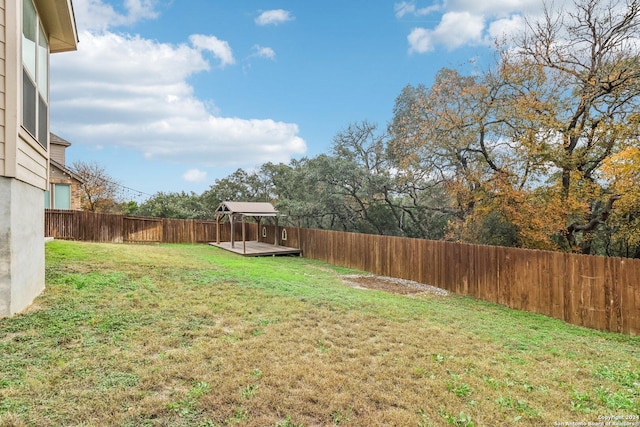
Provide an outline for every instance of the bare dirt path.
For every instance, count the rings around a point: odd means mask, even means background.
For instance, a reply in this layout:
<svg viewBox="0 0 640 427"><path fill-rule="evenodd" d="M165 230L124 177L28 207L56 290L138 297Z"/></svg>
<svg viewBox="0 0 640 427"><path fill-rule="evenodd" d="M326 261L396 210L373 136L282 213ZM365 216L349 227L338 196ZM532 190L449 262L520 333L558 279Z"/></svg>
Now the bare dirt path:
<svg viewBox="0 0 640 427"><path fill-rule="evenodd" d="M389 277L385 276L369 275L345 275L341 277L344 283L350 286L361 289L372 289L405 295L413 295L425 293L429 293L440 296L448 296L449 292L443 289L409 280Z"/></svg>

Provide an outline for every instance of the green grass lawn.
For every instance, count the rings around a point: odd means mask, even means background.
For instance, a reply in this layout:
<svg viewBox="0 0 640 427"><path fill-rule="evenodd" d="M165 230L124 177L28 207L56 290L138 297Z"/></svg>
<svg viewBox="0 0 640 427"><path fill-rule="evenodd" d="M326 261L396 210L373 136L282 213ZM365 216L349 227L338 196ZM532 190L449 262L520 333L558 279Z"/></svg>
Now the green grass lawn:
<svg viewBox="0 0 640 427"><path fill-rule="evenodd" d="M339 276L355 272L300 258L242 258L205 245L161 245L157 246L98 244L56 241L47 244L47 289L25 314L0 320L0 426L102 426L311 426L340 425L363 426L456 426L549 425L571 422L626 421L637 422L640 412L640 338L583 329L541 316L524 313L468 298L427 294L406 296L345 286Z"/></svg>

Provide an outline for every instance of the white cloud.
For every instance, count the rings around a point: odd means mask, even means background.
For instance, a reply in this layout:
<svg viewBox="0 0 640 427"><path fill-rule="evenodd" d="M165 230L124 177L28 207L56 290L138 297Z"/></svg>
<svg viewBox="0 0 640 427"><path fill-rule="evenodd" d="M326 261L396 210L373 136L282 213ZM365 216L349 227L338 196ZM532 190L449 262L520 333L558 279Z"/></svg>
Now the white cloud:
<svg viewBox="0 0 640 427"><path fill-rule="evenodd" d="M50 56L54 73L59 70L65 71L51 80L53 85L64 86L64 90L74 90L80 95L87 92L80 85L87 85L102 92L106 89L121 91L143 91L153 86L182 85L185 78L194 73L209 70L210 66L198 50L185 45L174 46L142 38L138 36L122 35L109 32L96 34L85 31L79 35L80 41L77 52L54 55ZM138 85L137 81L142 81L146 84Z"/></svg>
<svg viewBox="0 0 640 427"><path fill-rule="evenodd" d="M443 46L450 50L464 46L489 45L497 38L509 38L524 29L524 14L536 20L543 10L544 2L537 0L442 0L426 7L420 7L418 2L414 0L405 0L394 5L394 11L397 18L401 19L406 16L423 16L437 12L442 12L439 20L434 27L423 26L412 29L407 38L410 53L424 53L433 51L438 46ZM569 0L555 0L555 7L562 7Z"/></svg>
<svg viewBox="0 0 640 427"><path fill-rule="evenodd" d="M121 13L115 10L112 5L104 4L102 0L74 0L73 5L77 23L80 31L88 30L97 31L103 31L116 26L127 26L143 20L152 19L156 18L158 14L155 10L156 0L125 0L123 6L125 10Z"/></svg>
<svg viewBox="0 0 640 427"><path fill-rule="evenodd" d="M182 179L187 182L201 182L205 181L207 176L207 172L202 171L196 168L192 169L188 169L182 176Z"/></svg>
<svg viewBox="0 0 640 427"><path fill-rule="evenodd" d="M414 28L408 36L407 38L410 46L410 52L422 53L431 52L434 48L432 41L432 31L422 28Z"/></svg>
<svg viewBox="0 0 640 427"><path fill-rule="evenodd" d="M515 15L510 17L496 20L490 23L487 33L489 38L488 42L492 42L494 40L503 38L521 31L525 26L524 16Z"/></svg>
<svg viewBox="0 0 640 427"><path fill-rule="evenodd" d="M253 52L252 56L257 57L273 60L274 60L276 55L275 51L271 48L269 47L265 47L258 45L254 45L253 48L254 54Z"/></svg>
<svg viewBox="0 0 640 427"><path fill-rule="evenodd" d="M261 26L268 25L278 25L285 22L290 21L295 19L293 15L288 11L281 9L275 10L270 10L262 12L255 20L256 24Z"/></svg>
<svg viewBox="0 0 640 427"><path fill-rule="evenodd" d="M401 18L406 15L415 13L416 8L415 3L416 2L412 2L402 1L402 2L394 4L394 8L395 14L397 18Z"/></svg>
<svg viewBox="0 0 640 427"><path fill-rule="evenodd" d="M65 138L75 143L109 147L124 147L139 151L148 159L159 159L192 164L202 167L217 166L232 166L239 167L267 162L288 162L292 157L306 152L306 142L298 136L299 130L296 124L267 119L261 120L219 116L212 100L199 100L186 80L193 74L209 70L211 66L203 55L203 46L213 49L209 38L190 40L196 47L187 44L173 45L133 36L105 32L94 34L86 31L81 34L77 52L53 55L51 59L51 123L53 131L61 131ZM217 52L222 62L229 62L223 50Z"/></svg>
<svg viewBox="0 0 640 427"><path fill-rule="evenodd" d="M394 4L394 9L396 17L400 19L406 15L422 16L427 15L442 8L442 5L436 4L422 8L418 8L415 1L402 1L402 2Z"/></svg>
<svg viewBox="0 0 640 427"><path fill-rule="evenodd" d="M157 2L157 0L125 0L125 7L128 11L130 16L135 19L140 18L144 18L144 19L157 17L157 14L154 9Z"/></svg>
<svg viewBox="0 0 640 427"><path fill-rule="evenodd" d="M208 36L197 34L195 35L191 35L189 38L194 47L198 49L208 51L214 54L221 62L222 67L236 63L231 49L228 42L219 39L214 36Z"/></svg>
<svg viewBox="0 0 640 427"><path fill-rule="evenodd" d="M449 49L453 49L469 43L473 44L480 41L482 37L482 33L484 26L484 20L482 16L472 14L468 12L450 12L444 14L440 23L433 32L434 39L448 47Z"/></svg>
<svg viewBox="0 0 640 427"><path fill-rule="evenodd" d="M407 38L410 46L410 52L424 53L433 50L435 45L443 45L451 50L466 44L477 44L482 41L482 37L484 26L484 21L482 16L474 15L468 12L450 12L443 15L441 20L437 27L433 30L421 28L414 28Z"/></svg>
<svg viewBox="0 0 640 427"><path fill-rule="evenodd" d="M537 0L485 0L481 1L475 0L447 0L442 4L446 5L446 10L460 12L465 11L474 14L484 14L488 16L493 16L502 17L510 15L515 12L518 13L535 13L542 10L544 2ZM558 5L562 0L554 2Z"/></svg>

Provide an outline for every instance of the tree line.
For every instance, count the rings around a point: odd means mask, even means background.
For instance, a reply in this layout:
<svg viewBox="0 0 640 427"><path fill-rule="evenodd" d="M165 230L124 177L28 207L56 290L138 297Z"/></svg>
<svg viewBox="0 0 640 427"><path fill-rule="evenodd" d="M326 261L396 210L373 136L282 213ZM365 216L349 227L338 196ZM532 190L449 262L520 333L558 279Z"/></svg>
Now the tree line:
<svg viewBox="0 0 640 427"><path fill-rule="evenodd" d="M353 123L335 135L329 153L278 164L266 163L257 170L238 170L225 178L216 180L205 193L158 193L138 206L134 204L123 207L131 214L185 218L211 219L218 204L223 200L272 201L287 221L307 227L476 243L640 258L640 141L638 137L640 118L640 0L613 1L577 0L569 12L546 6L543 20L527 21L526 29L513 42L497 44L494 59L487 69L467 74L452 68L440 69L431 85L406 86L396 99L392 119L384 129L367 121Z"/></svg>

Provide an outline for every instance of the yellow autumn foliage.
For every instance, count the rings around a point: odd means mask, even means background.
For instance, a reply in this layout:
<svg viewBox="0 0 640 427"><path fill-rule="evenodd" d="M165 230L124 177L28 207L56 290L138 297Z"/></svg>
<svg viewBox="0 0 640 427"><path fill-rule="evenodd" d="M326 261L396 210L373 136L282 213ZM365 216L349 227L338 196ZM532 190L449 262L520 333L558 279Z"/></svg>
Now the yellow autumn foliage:
<svg viewBox="0 0 640 427"><path fill-rule="evenodd" d="M625 242L630 246L636 246L640 244L640 148L636 146L628 146L617 153L608 158L604 163L602 168L603 178L609 182L611 190L621 198L616 202L611 220L616 229L614 237Z"/></svg>

